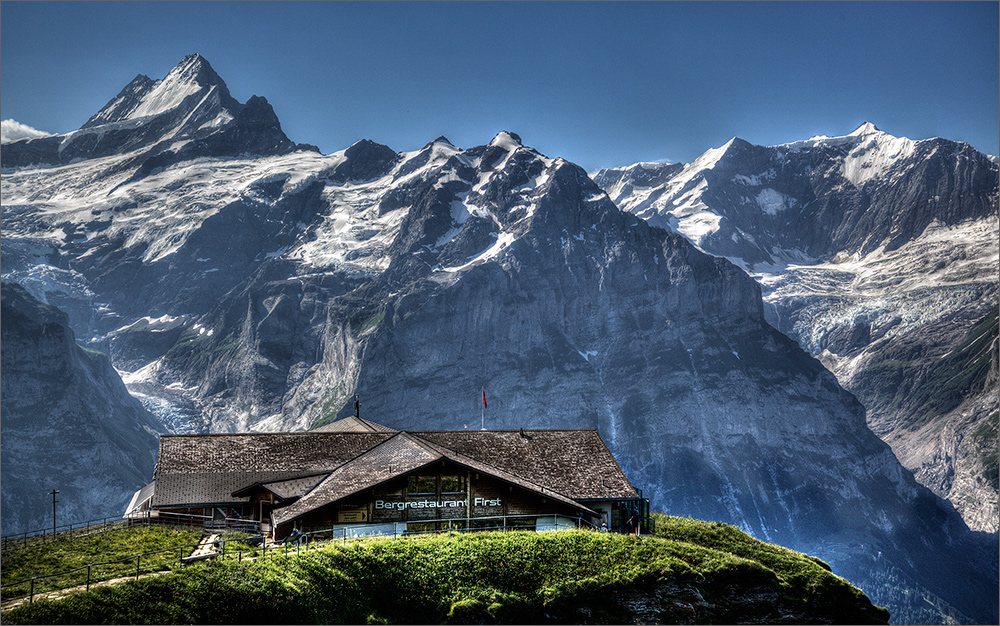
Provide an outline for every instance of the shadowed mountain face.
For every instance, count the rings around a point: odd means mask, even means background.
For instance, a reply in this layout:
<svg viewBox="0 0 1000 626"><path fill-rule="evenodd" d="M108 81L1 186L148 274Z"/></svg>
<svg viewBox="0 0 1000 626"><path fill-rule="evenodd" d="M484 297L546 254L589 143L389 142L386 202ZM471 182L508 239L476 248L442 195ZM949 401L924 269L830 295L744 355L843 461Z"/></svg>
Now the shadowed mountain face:
<svg viewBox="0 0 1000 626"><path fill-rule="evenodd" d="M105 355L77 346L66 314L35 299L17 284L2 283L2 419L3 531L5 535L52 527L51 489L59 490L56 514L58 524L90 520L117 513L128 503L137 485L151 481L161 425L128 392Z"/></svg>
<svg viewBox="0 0 1000 626"><path fill-rule="evenodd" d="M655 509L738 524L758 537L818 553L855 570L861 586L890 570L898 583L874 601L892 604L920 585L947 601L935 609L912 608L911 622L948 612L990 620L997 607L983 606L982 591L997 579L973 577L967 563L991 558L954 512L916 483L865 424L863 408L820 363L767 323L759 285L732 262L706 255L685 239L620 210L580 167L526 147L514 133L501 132L487 145L462 150L441 138L407 154L365 140L331 156L304 150L183 156L148 169L139 149L56 168L10 167L3 178L3 275L67 309L79 334L110 354L127 386L175 432L303 430L353 411L349 398L361 394L362 416L399 429L500 428L597 427L631 480L649 496ZM117 120L150 100L125 94L95 118ZM866 563L881 549L887 568L874 575ZM150 94L154 88L140 80L129 93ZM64 203L54 189L73 189L74 202ZM926 564L950 554L931 577ZM490 408L482 415L481 390L485 388Z"/></svg>

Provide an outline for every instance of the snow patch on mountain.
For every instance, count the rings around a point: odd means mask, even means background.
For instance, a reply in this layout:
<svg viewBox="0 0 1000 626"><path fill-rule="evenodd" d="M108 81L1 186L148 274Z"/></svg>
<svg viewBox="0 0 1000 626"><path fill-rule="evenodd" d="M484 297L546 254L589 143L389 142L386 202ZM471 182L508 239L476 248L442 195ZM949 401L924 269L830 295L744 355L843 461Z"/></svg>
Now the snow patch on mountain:
<svg viewBox="0 0 1000 626"><path fill-rule="evenodd" d="M702 197L709 185L704 173L712 169L719 163L738 140L734 138L721 147L708 150L664 183L651 186L635 183L623 176L618 182L604 190L620 208L643 218L653 224L681 234L697 245L701 244L705 238L718 232L722 217L714 212L703 202ZM670 164L639 164L645 171L659 169ZM761 200L774 210L774 196L766 195Z"/></svg>
<svg viewBox="0 0 1000 626"><path fill-rule="evenodd" d="M913 154L916 142L906 138L893 137L884 133L879 132L860 136L862 141L850 152L844 160L842 171L842 176L857 187L862 187L866 182L884 177L893 165L899 161Z"/></svg>
<svg viewBox="0 0 1000 626"><path fill-rule="evenodd" d="M866 256L842 256L826 262L802 265L794 264L773 267L753 274L765 291L765 301L801 295L825 294L833 297L850 293L863 300L878 296L893 296L902 292L975 283L994 283L1000 262L1000 254L996 245L1000 232L997 219L993 217L947 226L935 221L919 236L896 250L887 251L885 245ZM833 290L846 292L839 295Z"/></svg>
<svg viewBox="0 0 1000 626"><path fill-rule="evenodd" d="M373 180L356 183L331 184L325 187L323 195L330 208L323 221L315 227L313 238L294 247L286 256L299 261L315 270L339 270L353 272L359 275L373 275L385 270L390 262L389 249L408 213L408 207L386 209L382 203L385 194L394 188L399 188L437 177L434 187L439 188L450 182L468 182L461 179L453 169L443 171L450 159L459 153L458 148L438 140L425 149L401 154L398 164L385 175ZM328 169L332 171L344 158L344 151L331 155ZM453 220L464 225L463 211L457 208L453 213ZM417 168L412 167L423 156L427 156L427 162ZM439 241L439 247L447 241Z"/></svg>
<svg viewBox="0 0 1000 626"><path fill-rule="evenodd" d="M522 146L520 138L513 134L507 131L500 131L491 141L488 145L491 147L500 147L508 152L512 152Z"/></svg>
<svg viewBox="0 0 1000 626"><path fill-rule="evenodd" d="M5 231L15 233L22 229L31 231L34 237L43 237L66 243L70 237L66 226L86 228L88 224L104 223L103 235L124 238L126 248L144 246L143 262L153 263L164 259L178 250L203 222L225 206L236 201L267 202L256 190L280 176L284 178L285 193L294 193L320 173L338 164L337 156L327 157L311 152L301 151L278 157L229 159L204 157L183 162L135 181L123 182L125 175L104 177L105 169L121 161L113 156L59 167L22 168L4 175L1 181L5 213ZM7 217L6 212L13 204L19 207L18 217ZM27 208L33 209L30 222L21 223ZM96 232L88 228L85 237L93 237Z"/></svg>
<svg viewBox="0 0 1000 626"><path fill-rule="evenodd" d="M186 98L201 91L203 87L182 73L175 69L164 80L159 82L141 101L138 106L129 113L128 119L134 119L156 115L178 107Z"/></svg>
<svg viewBox="0 0 1000 626"><path fill-rule="evenodd" d="M874 323L873 333L889 338L928 324L962 306L974 303L983 293L975 284L995 292L995 278L1000 270L1000 256L996 244L1000 234L996 217L947 226L934 222L918 237L896 250L888 251L883 247L864 257L844 257L827 262L802 265L792 264L753 274L761 285L765 302L775 308L790 302L808 302L793 327L781 322L782 330L792 333L811 353L818 354L825 350L824 340L830 329L864 318L867 323ZM879 333L878 323L888 325L885 333Z"/></svg>
<svg viewBox="0 0 1000 626"><path fill-rule="evenodd" d="M758 193L756 200L764 213L773 216L787 209L790 205L794 204L794 199L790 198L782 193L770 188L765 188Z"/></svg>

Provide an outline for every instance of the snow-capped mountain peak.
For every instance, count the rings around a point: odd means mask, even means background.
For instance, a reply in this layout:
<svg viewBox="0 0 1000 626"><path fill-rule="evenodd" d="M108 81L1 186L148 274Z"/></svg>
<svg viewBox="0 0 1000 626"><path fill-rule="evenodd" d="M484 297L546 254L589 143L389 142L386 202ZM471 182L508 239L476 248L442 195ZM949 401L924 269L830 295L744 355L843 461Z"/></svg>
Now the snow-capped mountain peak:
<svg viewBox="0 0 1000 626"><path fill-rule="evenodd" d="M873 123L866 121L849 134L848 136L857 136L859 137L882 132Z"/></svg>
<svg viewBox="0 0 1000 626"><path fill-rule="evenodd" d="M704 170L713 168L735 145L744 140L734 137L720 147L708 150L700 156L689 166L692 171L697 170Z"/></svg>
<svg viewBox="0 0 1000 626"><path fill-rule="evenodd" d="M187 99L196 94L201 94L204 98L215 86L223 97L223 104L231 106L232 102L224 82L205 59L196 53L187 56L161 80L153 80L144 75L137 76L120 93L85 124L84 129L109 123L140 119L161 114L180 107Z"/></svg>
<svg viewBox="0 0 1000 626"><path fill-rule="evenodd" d="M881 130L875 124L866 121L849 133L845 135L830 136L826 135L817 135L805 140L776 145L771 147L795 152L823 147L844 147L850 149L866 139L887 141L897 138Z"/></svg>
<svg viewBox="0 0 1000 626"><path fill-rule="evenodd" d="M297 150L319 151L315 146L293 144L282 131L277 116L264 97L253 96L243 105L231 96L225 83L202 56L194 54L187 56L160 81L140 74L78 130L33 141L30 147L19 142L4 150L3 167L22 167L40 164L51 165L107 157L117 158L118 163L113 166L109 163L102 170L105 174L130 173L129 179L135 180L175 163L196 158L247 154L259 156L285 154Z"/></svg>
<svg viewBox="0 0 1000 626"><path fill-rule="evenodd" d="M490 147L499 147L509 151L514 150L522 146L521 138L517 134L506 131L502 131L497 134L489 144Z"/></svg>
<svg viewBox="0 0 1000 626"><path fill-rule="evenodd" d="M441 144L447 146L455 147L450 140L446 137L442 135L424 145L422 149L426 149L436 144Z"/></svg>

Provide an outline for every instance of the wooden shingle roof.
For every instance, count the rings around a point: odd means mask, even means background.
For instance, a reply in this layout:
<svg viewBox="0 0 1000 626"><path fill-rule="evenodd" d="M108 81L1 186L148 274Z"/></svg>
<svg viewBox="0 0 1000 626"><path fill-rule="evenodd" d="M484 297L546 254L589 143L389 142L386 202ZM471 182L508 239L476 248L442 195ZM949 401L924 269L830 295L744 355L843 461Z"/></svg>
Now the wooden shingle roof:
<svg viewBox="0 0 1000 626"><path fill-rule="evenodd" d="M526 479L521 476L495 466L433 443L422 437L419 437L425 445L438 450L442 456L476 471L481 472L546 497L559 501L572 507L587 511L587 507L578 504L575 499L546 484Z"/></svg>
<svg viewBox="0 0 1000 626"><path fill-rule="evenodd" d="M155 473L156 488L152 503L153 507L188 506L245 502L246 498L233 497L232 493L253 484L291 479L330 471L391 437L391 433L255 433L251 434L168 435L160 436L159 456Z"/></svg>
<svg viewBox="0 0 1000 626"><path fill-rule="evenodd" d="M398 431L389 427L355 416L350 416L314 429L309 432L383 432L394 433Z"/></svg>
<svg viewBox="0 0 1000 626"><path fill-rule="evenodd" d="M247 501L248 487L258 484L282 498L301 497L296 503L275 512L276 517L289 520L300 509L313 509L443 458L539 493L568 501L633 498L638 496L596 430L466 431L375 432L346 430L329 432L205 435L165 435L160 438L160 454L155 476L154 507L217 505Z"/></svg>
<svg viewBox="0 0 1000 626"><path fill-rule="evenodd" d="M233 497L248 497L252 491L259 488L268 491L283 500L301 497L313 489L325 478L330 474L323 473L314 475L262 482L257 482L233 492Z"/></svg>
<svg viewBox="0 0 1000 626"><path fill-rule="evenodd" d="M325 433L300 432L296 433L254 433L186 435L161 435L157 470L202 472L225 471L269 472L298 471L299 475L330 470L392 436L392 433Z"/></svg>
<svg viewBox="0 0 1000 626"><path fill-rule="evenodd" d="M576 500L636 498L638 494L595 429L573 430L423 431L415 434L426 440L484 462L550 488Z"/></svg>

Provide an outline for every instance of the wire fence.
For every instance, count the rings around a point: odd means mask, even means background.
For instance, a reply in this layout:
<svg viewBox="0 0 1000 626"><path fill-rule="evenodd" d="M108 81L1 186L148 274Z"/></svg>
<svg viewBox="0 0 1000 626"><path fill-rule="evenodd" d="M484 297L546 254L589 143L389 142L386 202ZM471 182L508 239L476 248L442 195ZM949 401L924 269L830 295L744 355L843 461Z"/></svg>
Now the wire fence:
<svg viewBox="0 0 1000 626"><path fill-rule="evenodd" d="M48 528L29 531L13 535L3 536L0 540L0 552L4 553L30 545L52 541L57 538L81 536L95 532L101 532L115 528L127 527L130 522L118 516L102 518Z"/></svg>
<svg viewBox="0 0 1000 626"><path fill-rule="evenodd" d="M199 548L206 551L206 543L189 544L133 555L115 560L89 564L70 570L38 576L0 585L0 601L6 602L23 598L32 603L39 594L50 594L71 589L89 590L92 585L116 579L138 578L144 573L167 571L193 563L211 559L232 560L265 560L270 556L300 554L333 543L373 537L388 537L397 538L427 534L446 533L584 528L596 530L588 521L579 518L548 514L436 520L402 523L342 526L291 535L282 540L268 543L263 536L220 539L209 545L211 550L196 554Z"/></svg>
<svg viewBox="0 0 1000 626"><path fill-rule="evenodd" d="M145 524L162 524L213 529L233 529L253 532L260 531L259 521L240 518L220 518L209 516L156 511L143 511L124 517L108 517L57 526L53 529L41 529L0 537L0 554L5 554L13 550L54 541L73 538L110 530Z"/></svg>

